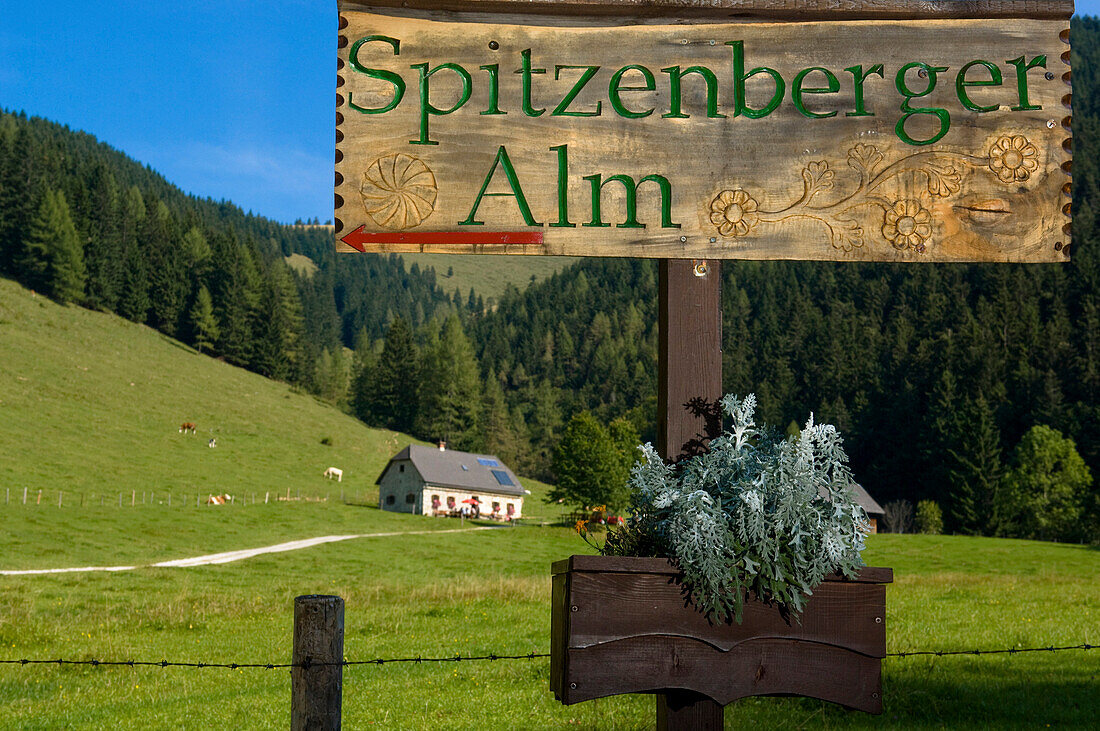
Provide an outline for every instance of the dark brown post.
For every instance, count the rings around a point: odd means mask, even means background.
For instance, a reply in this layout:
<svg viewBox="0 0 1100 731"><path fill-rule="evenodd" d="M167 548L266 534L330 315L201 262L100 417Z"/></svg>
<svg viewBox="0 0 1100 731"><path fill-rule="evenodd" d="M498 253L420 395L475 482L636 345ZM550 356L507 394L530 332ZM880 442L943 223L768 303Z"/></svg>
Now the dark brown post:
<svg viewBox="0 0 1100 731"><path fill-rule="evenodd" d="M335 731L341 728L342 680L343 642L344 634L344 602L340 596L308 595L295 598L294 617L291 723L291 731Z"/></svg>
<svg viewBox="0 0 1100 731"><path fill-rule="evenodd" d="M659 300L659 331L658 452L668 461L699 452L721 430L721 412L717 402L722 396L721 304L720 297L720 261L666 259L660 261ZM720 731L723 726L723 706L705 696L691 691L672 689L657 695L657 728L662 731L689 729L697 731Z"/></svg>

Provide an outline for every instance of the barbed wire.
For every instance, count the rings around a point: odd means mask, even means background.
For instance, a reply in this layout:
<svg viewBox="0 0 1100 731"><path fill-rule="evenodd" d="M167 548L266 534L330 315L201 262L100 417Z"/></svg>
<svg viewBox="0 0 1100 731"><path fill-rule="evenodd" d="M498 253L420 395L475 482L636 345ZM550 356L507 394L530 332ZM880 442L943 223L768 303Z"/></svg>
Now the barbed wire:
<svg viewBox="0 0 1100 731"><path fill-rule="evenodd" d="M519 655L491 654L479 656L464 656L460 655L437 657L378 658L366 660L346 660L337 662L305 661L298 663L247 663L156 661L116 660L116 661L92 659L84 660L58 659L0 659L0 665L80 665L101 666L214 668L237 669L281 669L298 667L308 669L312 667L333 666L381 665L395 663L436 663L470 661L526 660L550 657L549 653L532 653Z"/></svg>
<svg viewBox="0 0 1100 731"><path fill-rule="evenodd" d="M1067 646L1055 646L1024 648L1016 648L985 650L980 649L956 651L910 651L890 653L885 656L902 658L914 656L943 656L1009 654L1032 652L1053 652L1069 650L1085 650L1098 649L1098 646L1084 643L1079 645Z"/></svg>
<svg viewBox="0 0 1100 731"><path fill-rule="evenodd" d="M345 660L337 662L305 661L298 663L247 663L159 661L113 660L88 659L84 660L60 659L0 659L0 665L62 665L149 667L221 668L226 669L283 669L299 667L305 669L313 667L376 665L407 663L413 664L482 661L530 660L550 657L549 653L532 653L512 655L491 653L486 655L464 656L376 658L365 660ZM886 658L904 658L918 656L972 656L1100 649L1097 645L1083 643L1076 645L982 650L981 649L948 651L944 650L921 650L886 653Z"/></svg>

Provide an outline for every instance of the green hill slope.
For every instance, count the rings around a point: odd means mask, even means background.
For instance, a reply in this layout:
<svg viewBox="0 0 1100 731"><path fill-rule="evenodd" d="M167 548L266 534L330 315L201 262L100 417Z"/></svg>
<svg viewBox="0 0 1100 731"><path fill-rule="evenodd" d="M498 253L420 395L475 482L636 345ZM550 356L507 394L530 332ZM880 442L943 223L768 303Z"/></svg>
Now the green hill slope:
<svg viewBox="0 0 1100 731"><path fill-rule="evenodd" d="M182 500L184 494L229 493L237 496L294 495L375 499L374 481L390 456L413 439L398 433L374 429L290 387L202 355L152 329L108 314L58 305L8 280L0 280L0 455L0 500L21 501L24 486L36 497L41 488L56 502L56 491L65 491L65 503L95 502L148 491ZM343 483L325 480L321 474L329 465L343 469ZM180 434L183 421L197 424L197 434ZM216 448L207 447L210 438L216 439Z"/></svg>

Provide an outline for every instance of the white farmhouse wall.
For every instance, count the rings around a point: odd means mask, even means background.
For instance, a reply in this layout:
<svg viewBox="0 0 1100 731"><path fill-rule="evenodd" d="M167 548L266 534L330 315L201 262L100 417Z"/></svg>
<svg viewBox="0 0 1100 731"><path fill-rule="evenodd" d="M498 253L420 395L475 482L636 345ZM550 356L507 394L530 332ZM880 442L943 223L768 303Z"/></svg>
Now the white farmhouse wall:
<svg viewBox="0 0 1100 731"><path fill-rule="evenodd" d="M393 463L380 482L379 489L379 507L384 510L418 514L423 514L423 481L418 473L409 461ZM408 501L411 495L412 501Z"/></svg>
<svg viewBox="0 0 1100 731"><path fill-rule="evenodd" d="M428 515L446 515L449 511L460 509L463 505L463 501L473 497L477 498L481 506L481 517L491 517L493 503L499 503L500 507L499 516L507 517L507 505L511 503L514 507L513 520L522 517L523 498L518 496L493 495L493 493L464 491L448 488L425 485L421 494L421 503L424 507L423 514ZM433 511L433 500L437 496L439 500L438 514Z"/></svg>

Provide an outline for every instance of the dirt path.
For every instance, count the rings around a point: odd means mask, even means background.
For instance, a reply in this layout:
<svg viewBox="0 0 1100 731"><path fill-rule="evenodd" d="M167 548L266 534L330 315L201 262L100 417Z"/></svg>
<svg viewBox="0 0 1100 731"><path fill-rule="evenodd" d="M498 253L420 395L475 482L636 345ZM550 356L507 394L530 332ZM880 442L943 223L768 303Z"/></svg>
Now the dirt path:
<svg viewBox="0 0 1100 731"><path fill-rule="evenodd" d="M138 566L95 566L51 569L8 570L0 570L0 575L28 575L91 572L112 572L136 570L140 568L181 567L191 567L229 563L265 554L299 550L323 544L356 539L416 535L467 532L481 530L496 530L497 526L480 526L466 529L431 530L324 536L282 543L264 547L211 554L189 558L172 560Z"/></svg>

